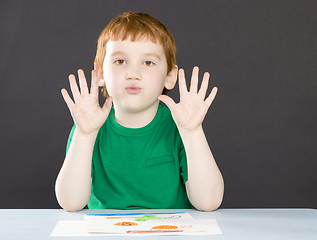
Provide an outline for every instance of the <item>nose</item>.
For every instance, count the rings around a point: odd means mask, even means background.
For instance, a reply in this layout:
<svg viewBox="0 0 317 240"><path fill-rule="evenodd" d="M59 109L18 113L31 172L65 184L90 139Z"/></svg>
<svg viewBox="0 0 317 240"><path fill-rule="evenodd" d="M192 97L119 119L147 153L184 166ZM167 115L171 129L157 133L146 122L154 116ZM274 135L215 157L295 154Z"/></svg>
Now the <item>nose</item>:
<svg viewBox="0 0 317 240"><path fill-rule="evenodd" d="M137 66L133 66L131 65L127 70L125 78L127 79L125 80L140 80L142 79L141 75L140 70Z"/></svg>

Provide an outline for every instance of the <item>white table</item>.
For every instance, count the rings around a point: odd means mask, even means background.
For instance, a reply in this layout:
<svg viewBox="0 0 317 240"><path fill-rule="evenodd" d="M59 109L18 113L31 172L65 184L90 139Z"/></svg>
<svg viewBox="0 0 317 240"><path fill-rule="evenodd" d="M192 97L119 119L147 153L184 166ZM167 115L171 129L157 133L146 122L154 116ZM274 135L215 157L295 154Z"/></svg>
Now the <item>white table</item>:
<svg viewBox="0 0 317 240"><path fill-rule="evenodd" d="M237 239L246 240L264 239L269 240L280 239L295 240L317 240L317 210L313 209L222 209L212 212L204 212L188 209L143 210L127 211L123 213L132 212L160 212L183 211L188 212L196 219L216 219L217 222L223 235L196 236L158 236L146 237L146 239L196 239L235 240ZM49 237L57 223L61 220L83 220L84 214L91 213L122 213L123 211L117 210L83 210L79 212L70 213L60 209L0 209L0 240L13 239L21 240L25 239L36 240L43 240L48 239L53 240L58 239L78 239L82 240L91 239L97 240L102 239L122 239L122 237ZM127 239L145 239L136 236L132 236Z"/></svg>

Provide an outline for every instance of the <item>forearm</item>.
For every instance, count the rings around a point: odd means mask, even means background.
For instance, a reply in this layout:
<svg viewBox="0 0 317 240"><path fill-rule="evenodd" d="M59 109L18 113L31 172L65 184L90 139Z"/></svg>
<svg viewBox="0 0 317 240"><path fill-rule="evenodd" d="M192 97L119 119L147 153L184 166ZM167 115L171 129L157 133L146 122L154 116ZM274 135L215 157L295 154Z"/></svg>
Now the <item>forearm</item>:
<svg viewBox="0 0 317 240"><path fill-rule="evenodd" d="M189 199L195 208L199 210L210 211L217 209L220 205L223 197L224 187L223 179L220 171L215 161L201 126L200 126L197 131L188 131L179 129L184 145L187 157L188 173L188 180L186 183L186 188Z"/></svg>
<svg viewBox="0 0 317 240"><path fill-rule="evenodd" d="M55 190L57 199L61 207L68 211L78 211L85 207L89 200L91 191L91 172L92 156L96 133L86 136L81 134L75 129L72 141L69 148L62 167L56 181Z"/></svg>

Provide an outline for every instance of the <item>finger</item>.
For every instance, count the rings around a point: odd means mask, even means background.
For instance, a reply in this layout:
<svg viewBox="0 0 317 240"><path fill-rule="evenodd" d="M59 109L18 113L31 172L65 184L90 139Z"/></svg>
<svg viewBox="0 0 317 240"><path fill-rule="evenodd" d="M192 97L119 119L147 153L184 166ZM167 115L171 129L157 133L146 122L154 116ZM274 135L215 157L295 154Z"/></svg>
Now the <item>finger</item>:
<svg viewBox="0 0 317 240"><path fill-rule="evenodd" d="M200 89L198 93L198 95L200 95L203 99L205 98L208 87L209 80L210 74L207 72L205 72L203 78Z"/></svg>
<svg viewBox="0 0 317 240"><path fill-rule="evenodd" d="M72 73L69 77L69 81L71 89L75 103L76 101L77 103L80 98L80 94L78 86L76 82L75 76Z"/></svg>
<svg viewBox="0 0 317 240"><path fill-rule="evenodd" d="M94 70L92 70L91 75L91 88L90 93L93 95L98 96L99 90L98 83L98 79L97 72Z"/></svg>
<svg viewBox="0 0 317 240"><path fill-rule="evenodd" d="M110 95L109 98L108 96L102 108L102 110L106 116L108 116L110 111L112 107L112 103L113 99Z"/></svg>
<svg viewBox="0 0 317 240"><path fill-rule="evenodd" d="M185 78L185 73L183 69L180 69L179 72L179 90L180 94L187 92L188 92Z"/></svg>
<svg viewBox="0 0 317 240"><path fill-rule="evenodd" d="M193 69L192 74L190 88L190 92L195 93L197 93L198 77L199 69L196 65Z"/></svg>
<svg viewBox="0 0 317 240"><path fill-rule="evenodd" d="M169 109L173 112L176 105L176 104L172 98L166 95L161 95L157 98L161 101L166 104Z"/></svg>
<svg viewBox="0 0 317 240"><path fill-rule="evenodd" d="M215 98L216 94L217 94L218 88L216 87L214 87L209 95L205 101L207 103L208 107L209 107Z"/></svg>
<svg viewBox="0 0 317 240"><path fill-rule="evenodd" d="M64 101L65 101L67 105L70 110L73 108L74 104L74 103L70 97L66 89L62 89L61 91L62 97L63 95Z"/></svg>
<svg viewBox="0 0 317 240"><path fill-rule="evenodd" d="M82 95L86 95L90 93L89 92L86 79L84 73L84 71L80 69L79 68L78 73L79 81L81 93Z"/></svg>

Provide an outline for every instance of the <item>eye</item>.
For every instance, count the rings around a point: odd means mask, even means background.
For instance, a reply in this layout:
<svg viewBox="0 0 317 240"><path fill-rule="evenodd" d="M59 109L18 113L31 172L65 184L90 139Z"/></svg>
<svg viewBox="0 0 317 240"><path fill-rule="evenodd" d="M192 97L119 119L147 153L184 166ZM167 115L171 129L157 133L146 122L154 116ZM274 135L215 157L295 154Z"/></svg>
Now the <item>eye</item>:
<svg viewBox="0 0 317 240"><path fill-rule="evenodd" d="M147 66L151 66L154 65L154 62L150 61L146 61L143 63Z"/></svg>
<svg viewBox="0 0 317 240"><path fill-rule="evenodd" d="M119 59L115 61L116 64L121 65L125 64L125 60L121 59Z"/></svg>

